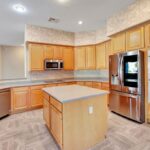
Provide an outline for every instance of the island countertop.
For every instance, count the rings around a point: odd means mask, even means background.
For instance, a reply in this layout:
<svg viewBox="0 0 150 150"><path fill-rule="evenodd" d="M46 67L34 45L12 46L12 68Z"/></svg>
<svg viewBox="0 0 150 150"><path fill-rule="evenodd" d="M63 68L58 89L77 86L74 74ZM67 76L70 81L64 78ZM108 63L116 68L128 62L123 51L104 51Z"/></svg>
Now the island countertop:
<svg viewBox="0 0 150 150"><path fill-rule="evenodd" d="M82 99L86 99L91 97L98 96L106 94L110 94L109 93L108 91L96 89L88 87L76 85L68 85L64 86L59 86L53 87L43 88L44 93L45 92L62 103L70 102L76 100Z"/></svg>

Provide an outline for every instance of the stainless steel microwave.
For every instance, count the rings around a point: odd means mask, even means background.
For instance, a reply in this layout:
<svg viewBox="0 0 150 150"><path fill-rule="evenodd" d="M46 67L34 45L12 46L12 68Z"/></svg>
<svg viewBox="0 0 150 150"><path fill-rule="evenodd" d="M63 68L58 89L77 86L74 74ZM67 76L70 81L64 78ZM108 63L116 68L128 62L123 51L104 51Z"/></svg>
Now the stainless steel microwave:
<svg viewBox="0 0 150 150"><path fill-rule="evenodd" d="M45 62L45 70L59 70L63 69L63 61L61 60L50 60L46 59Z"/></svg>

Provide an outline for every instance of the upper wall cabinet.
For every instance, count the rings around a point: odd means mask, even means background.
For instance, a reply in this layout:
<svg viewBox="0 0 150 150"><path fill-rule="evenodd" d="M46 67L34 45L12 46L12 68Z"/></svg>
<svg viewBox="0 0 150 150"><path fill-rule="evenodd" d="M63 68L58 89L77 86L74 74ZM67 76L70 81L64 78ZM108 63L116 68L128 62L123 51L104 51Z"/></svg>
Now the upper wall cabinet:
<svg viewBox="0 0 150 150"><path fill-rule="evenodd" d="M53 59L54 53L54 46L50 45L45 45L44 48L44 58L47 59Z"/></svg>
<svg viewBox="0 0 150 150"><path fill-rule="evenodd" d="M105 68L108 69L109 69L109 57L112 53L111 44L111 40L106 42L105 41L106 54L106 63Z"/></svg>
<svg viewBox="0 0 150 150"><path fill-rule="evenodd" d="M75 69L78 70L84 70L86 67L86 63L85 65L86 61L86 48L84 47L76 47L75 50Z"/></svg>
<svg viewBox="0 0 150 150"><path fill-rule="evenodd" d="M150 47L150 23L148 24L146 24L145 29L145 39L146 47Z"/></svg>
<svg viewBox="0 0 150 150"><path fill-rule="evenodd" d="M135 27L131 29L126 32L126 50L132 50L142 48L144 48L144 27L142 26L138 27Z"/></svg>
<svg viewBox="0 0 150 150"><path fill-rule="evenodd" d="M95 66L96 63L95 60L96 53L95 55L95 46L87 46L86 49L86 69L95 69L96 64Z"/></svg>
<svg viewBox="0 0 150 150"><path fill-rule="evenodd" d="M44 49L43 45L37 44L29 44L29 58L30 64L29 62L30 66L30 71L41 70L45 69L44 68Z"/></svg>
<svg viewBox="0 0 150 150"><path fill-rule="evenodd" d="M73 47L64 47L63 50L63 56L64 66L64 70L74 70L74 51Z"/></svg>
<svg viewBox="0 0 150 150"><path fill-rule="evenodd" d="M105 69L106 67L106 47L105 43L101 43L103 44L98 44L96 47L96 69Z"/></svg>
<svg viewBox="0 0 150 150"><path fill-rule="evenodd" d="M54 46L54 52L53 59L55 59L58 60L56 59L61 60L63 56L63 47L61 46Z"/></svg>
<svg viewBox="0 0 150 150"><path fill-rule="evenodd" d="M126 40L125 36L126 38L125 33L120 33L118 34L117 34L113 36L112 37L112 51L113 53L124 52L126 48L125 45L125 38Z"/></svg>

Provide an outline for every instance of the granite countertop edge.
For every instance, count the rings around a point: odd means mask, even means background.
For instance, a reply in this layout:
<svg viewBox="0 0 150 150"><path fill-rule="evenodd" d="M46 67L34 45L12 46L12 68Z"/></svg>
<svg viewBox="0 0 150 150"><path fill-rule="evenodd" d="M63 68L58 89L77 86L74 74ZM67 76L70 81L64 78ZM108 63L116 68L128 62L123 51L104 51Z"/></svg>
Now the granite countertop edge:
<svg viewBox="0 0 150 150"><path fill-rule="evenodd" d="M108 82L110 81L106 78L96 78L92 77L94 78L64 78L60 79L40 80L32 80L18 81L18 80L11 82L0 82L0 89L3 89L16 87L31 86L51 84L52 82L52 84L59 83L68 82L83 81L87 81L91 82L89 81L93 82L91 81L100 82Z"/></svg>
<svg viewBox="0 0 150 150"><path fill-rule="evenodd" d="M102 96L103 95L109 94L109 91L104 90L100 90L101 93L92 94L87 96L86 95L84 96L79 96L78 98L74 98L64 99L59 98L53 94L51 94L47 91L44 89L42 90L45 92L50 96L51 96L58 101L63 104L65 103L74 102L72 101L82 100L80 99L84 100L92 97Z"/></svg>

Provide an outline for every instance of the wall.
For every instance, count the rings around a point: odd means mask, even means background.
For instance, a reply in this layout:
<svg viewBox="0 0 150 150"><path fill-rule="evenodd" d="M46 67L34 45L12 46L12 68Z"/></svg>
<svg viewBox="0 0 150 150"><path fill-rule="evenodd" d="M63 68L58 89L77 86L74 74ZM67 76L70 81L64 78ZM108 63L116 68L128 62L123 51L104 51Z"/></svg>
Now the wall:
<svg viewBox="0 0 150 150"><path fill-rule="evenodd" d="M25 66L24 59L25 61L24 57L25 59L24 51L24 47L22 46L2 46L2 75L1 79L13 79L24 78L25 76Z"/></svg>
<svg viewBox="0 0 150 150"><path fill-rule="evenodd" d="M126 9L110 17L107 21L107 34L108 36L124 30L133 26L137 25L146 21L150 20L150 0L137 0L136 2L131 5Z"/></svg>
<svg viewBox="0 0 150 150"><path fill-rule="evenodd" d="M44 43L56 44L69 45L74 45L74 33L70 32L68 32L60 30L53 29L42 27L31 25L26 25L25 30L25 41L39 42Z"/></svg>

